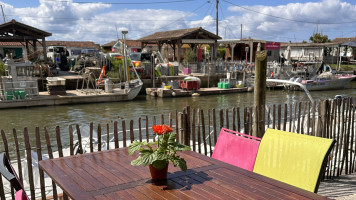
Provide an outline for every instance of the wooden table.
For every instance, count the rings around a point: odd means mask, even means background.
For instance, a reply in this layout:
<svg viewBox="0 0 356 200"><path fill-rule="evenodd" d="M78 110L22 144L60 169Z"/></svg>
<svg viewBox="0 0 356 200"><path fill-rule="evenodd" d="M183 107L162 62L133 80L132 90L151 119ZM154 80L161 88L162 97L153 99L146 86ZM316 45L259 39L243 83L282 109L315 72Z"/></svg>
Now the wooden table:
<svg viewBox="0 0 356 200"><path fill-rule="evenodd" d="M180 153L188 163L188 171L184 172L170 164L168 178L167 182L165 186L159 186L152 184L148 167L139 166L135 167L129 164L135 157L129 156L127 148L123 148L86 154L41 161L39 162L40 168L44 170L72 199L80 200L99 199L97 200L112 199L219 199L317 199L327 199L327 198L271 179L219 161L192 151Z"/></svg>

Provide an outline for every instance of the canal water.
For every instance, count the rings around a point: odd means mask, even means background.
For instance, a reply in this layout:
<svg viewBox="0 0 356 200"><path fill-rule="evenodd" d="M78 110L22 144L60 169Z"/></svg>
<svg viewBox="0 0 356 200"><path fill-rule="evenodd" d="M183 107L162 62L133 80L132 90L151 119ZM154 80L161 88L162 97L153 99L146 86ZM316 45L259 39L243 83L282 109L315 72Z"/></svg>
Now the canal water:
<svg viewBox="0 0 356 200"><path fill-rule="evenodd" d="M0 130L4 130L9 135L14 127L18 132L23 132L24 127L28 127L29 132L33 135L36 127L40 127L41 131L46 126L51 133L55 128L56 125L60 126L61 130L67 132L69 124L77 124L81 125L90 123L99 124L97 123L105 124L120 119L130 120L133 119L136 124L139 117L151 116L155 115L158 116L157 121L159 124L161 114L165 114L165 118L168 119L168 113L177 111L182 111L183 108L189 105L192 108L200 108L206 110L214 108L219 109L238 107L249 107L253 105L253 92L243 93L191 97L167 98L157 98L143 95L136 98L132 101L125 102L105 103L57 106L28 108L0 110ZM307 95L302 91L268 90L266 96L266 103L269 105L273 104L296 103L302 101L308 101ZM335 95L345 95L351 97L356 97L356 81L352 81L344 90L320 91L315 91L311 92L311 96L316 100L330 99L335 97Z"/></svg>

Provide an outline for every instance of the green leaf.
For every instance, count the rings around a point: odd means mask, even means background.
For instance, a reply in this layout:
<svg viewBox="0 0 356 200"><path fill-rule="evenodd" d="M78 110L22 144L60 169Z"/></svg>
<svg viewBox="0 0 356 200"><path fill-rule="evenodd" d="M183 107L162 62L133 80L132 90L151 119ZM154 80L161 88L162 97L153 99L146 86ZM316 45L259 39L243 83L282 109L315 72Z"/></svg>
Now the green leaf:
<svg viewBox="0 0 356 200"><path fill-rule="evenodd" d="M178 165L181 169L182 171L186 172L187 170L187 168L186 161L182 158L178 160Z"/></svg>
<svg viewBox="0 0 356 200"><path fill-rule="evenodd" d="M151 164L152 164L154 158L153 154L154 156L154 153L149 151L144 151L146 152L141 152L140 156L142 159L142 164L143 166L147 166Z"/></svg>
<svg viewBox="0 0 356 200"><path fill-rule="evenodd" d="M156 151L155 158L156 156L155 160L167 160L167 156L164 152L158 151Z"/></svg>
<svg viewBox="0 0 356 200"><path fill-rule="evenodd" d="M177 133L173 133L173 132L169 134L168 143L170 145L171 145L175 144L176 134Z"/></svg>
<svg viewBox="0 0 356 200"><path fill-rule="evenodd" d="M181 170L185 172L187 169L186 161L184 159L177 156L178 157L173 157L170 159L175 167L179 166L181 169Z"/></svg>
<svg viewBox="0 0 356 200"><path fill-rule="evenodd" d="M142 143L137 141L135 141L129 145L128 149L129 155L132 155L135 151L140 150L141 146Z"/></svg>
<svg viewBox="0 0 356 200"><path fill-rule="evenodd" d="M181 144L177 144L176 150L181 151L188 151L192 149L189 147L189 146Z"/></svg>
<svg viewBox="0 0 356 200"><path fill-rule="evenodd" d="M153 167L159 170L160 170L166 167L167 161L163 160L157 160L152 163Z"/></svg>
<svg viewBox="0 0 356 200"><path fill-rule="evenodd" d="M138 166L142 164L142 160L141 157L139 157L136 159L131 161L131 165L136 166Z"/></svg>

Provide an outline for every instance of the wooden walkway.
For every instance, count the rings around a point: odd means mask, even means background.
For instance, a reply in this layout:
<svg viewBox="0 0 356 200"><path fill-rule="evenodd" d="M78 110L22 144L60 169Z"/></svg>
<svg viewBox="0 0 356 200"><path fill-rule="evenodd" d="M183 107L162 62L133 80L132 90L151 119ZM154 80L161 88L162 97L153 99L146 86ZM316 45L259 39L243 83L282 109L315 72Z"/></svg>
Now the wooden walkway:
<svg viewBox="0 0 356 200"><path fill-rule="evenodd" d="M356 173L352 173L354 174L344 175L340 176L336 178L326 180L321 182L319 188L318 194L329 197L330 198L340 200L355 200L356 198Z"/></svg>

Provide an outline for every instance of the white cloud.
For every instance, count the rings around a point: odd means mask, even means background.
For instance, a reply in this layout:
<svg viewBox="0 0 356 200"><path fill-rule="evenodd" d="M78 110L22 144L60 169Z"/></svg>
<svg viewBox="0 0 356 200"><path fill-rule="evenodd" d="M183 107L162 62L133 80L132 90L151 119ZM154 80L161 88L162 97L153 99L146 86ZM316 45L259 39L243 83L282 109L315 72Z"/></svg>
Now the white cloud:
<svg viewBox="0 0 356 200"><path fill-rule="evenodd" d="M158 31L180 29L200 26L209 31L215 34L215 17L209 15L205 16L201 16L201 20L188 21L191 16L199 17L199 13L192 13L171 9L117 9L108 4L98 4L73 3L73 0L57 2L57 1L40 0L40 4L36 7L16 8L11 5L5 3L1 3L9 20L13 18L21 22L52 33L52 37L47 38L47 40L62 40L93 41L101 44L106 43L121 37L121 30L126 28L129 32L128 39L137 39L148 35ZM240 38L240 25L243 24L243 37L249 37L267 40L280 41L298 41L307 40L316 29L316 27L330 38L339 37L348 30L350 35L343 35L350 37L355 35L356 31L350 30L355 23L343 24L323 24L326 23L336 23L353 21L356 17L356 6L352 4L338 0L322 0L317 2L299 3L292 3L276 6L265 6L261 5L251 6L242 6L257 12L253 12L236 6L230 6L219 22L219 35L225 38ZM314 22L319 22L318 26L314 23L303 23L295 21Z"/></svg>
<svg viewBox="0 0 356 200"><path fill-rule="evenodd" d="M340 29L345 29L350 28L352 24L339 24L342 22L349 22L356 18L356 6L339 0L323 0L318 2L298 3L291 3L274 7L270 6L241 6L247 9L235 6L228 7L229 11L236 13L236 16L232 16L228 19L235 24L243 24L244 36L246 37L250 36L254 38L259 38L269 40L290 40L294 41L295 34L297 36L296 41L307 40L312 35L316 28L324 34L329 35L329 40L339 36L341 33ZM248 9L257 11L258 13L247 10ZM233 32L237 33L241 30L236 30ZM340 32L336 33L338 29Z"/></svg>
<svg viewBox="0 0 356 200"><path fill-rule="evenodd" d="M40 29L52 33L52 37L47 38L47 40L62 40L93 41L101 44L116 40L118 35L121 39L121 30L126 28L129 32L128 39L137 39L148 35L158 31L187 28L187 24L184 17L193 15L182 11L157 9L130 9L123 9L112 11L108 9L112 6L108 4L89 4L75 3L71 0L64 2L40 0L40 4L38 7L26 8L15 8L10 5L5 6L6 12L9 18L14 18L18 21Z"/></svg>

